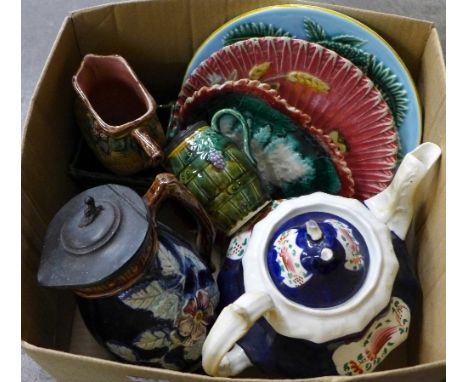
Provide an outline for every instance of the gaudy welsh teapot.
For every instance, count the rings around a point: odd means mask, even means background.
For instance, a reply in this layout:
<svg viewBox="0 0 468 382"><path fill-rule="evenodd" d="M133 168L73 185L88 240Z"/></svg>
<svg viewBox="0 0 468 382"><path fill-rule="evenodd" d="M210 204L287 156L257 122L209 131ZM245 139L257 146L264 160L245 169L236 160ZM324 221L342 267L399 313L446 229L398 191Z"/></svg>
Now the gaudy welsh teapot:
<svg viewBox="0 0 468 382"><path fill-rule="evenodd" d="M415 192L419 183L441 154L440 148L432 143L424 143L405 156L391 184L387 189L362 203L356 200L319 192L275 203L271 211L250 230L239 233L232 239L226 260L218 279L223 309L204 343L202 353L203 367L210 376L232 376L253 365L270 376L300 378L337 374L352 375L373 371L390 352L407 338L411 317L417 307L420 296L420 288L403 241L412 218Z"/></svg>
<svg viewBox="0 0 468 382"><path fill-rule="evenodd" d="M116 185L104 185L87 190L76 196L60 209L48 227L38 275L39 282L42 286L72 289L78 296L78 304L84 321L95 338L120 360L128 362L179 370L193 370L200 366L201 348L209 327L214 319L214 311L219 299L218 289L207 265L214 238L214 229L205 211L195 197L170 174L158 174L151 187L142 198L130 188ZM198 220L197 250L193 248L173 231L156 220L160 204L167 198L174 198Z"/></svg>

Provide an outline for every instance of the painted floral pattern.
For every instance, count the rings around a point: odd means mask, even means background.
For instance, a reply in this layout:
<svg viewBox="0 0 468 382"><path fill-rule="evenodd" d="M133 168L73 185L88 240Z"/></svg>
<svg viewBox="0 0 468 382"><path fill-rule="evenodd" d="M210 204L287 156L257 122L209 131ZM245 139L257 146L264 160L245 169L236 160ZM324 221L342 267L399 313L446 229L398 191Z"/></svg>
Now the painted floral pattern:
<svg viewBox="0 0 468 382"><path fill-rule="evenodd" d="M169 242L161 234L158 252L155 257L154 267L156 271L150 273L134 286L114 297L126 308L130 315L135 314L135 323L127 317L122 323L123 330L110 331L103 336L107 349L119 358L129 362L142 364L174 370L192 371L200 366L202 347L208 331L208 326L214 322L214 310L219 301L219 291L215 282L209 275L209 271L204 263L190 247L174 239ZM106 321L114 319L111 315L106 317Z"/></svg>
<svg viewBox="0 0 468 382"><path fill-rule="evenodd" d="M248 245L248 242L251 236L251 230L245 231L238 234L231 239L227 252L227 257L232 260L240 260L244 255Z"/></svg>
<svg viewBox="0 0 468 382"><path fill-rule="evenodd" d="M179 308L179 296L173 291L164 289L158 281L152 281L144 288L134 291L121 300L123 303L135 309L144 309L152 312L154 316L163 319L174 320L178 314Z"/></svg>
<svg viewBox="0 0 468 382"><path fill-rule="evenodd" d="M172 324L172 330L160 330L159 328L147 330L140 334L133 342L134 350L152 351L161 349L165 350L164 354L159 357L147 360L138 358L135 351L129 347L111 342L107 342L107 346L112 353L125 360L132 362L146 362L170 369L175 370L179 370L180 366L166 361L166 355L178 348L182 347L184 359L190 362L200 360L202 347L207 334L207 327L213 322L214 314L214 305L216 305L218 300L218 295L209 290L202 289L197 291L196 295L186 301L181 311Z"/></svg>
<svg viewBox="0 0 468 382"><path fill-rule="evenodd" d="M280 269L282 279L286 285L292 288L296 288L306 283L312 276L302 265L300 259L303 249L296 244L298 232L297 228L285 231L278 236L274 243L274 248L277 253L276 257L276 261Z"/></svg>
<svg viewBox="0 0 468 382"><path fill-rule="evenodd" d="M324 222L331 224L335 229L337 233L337 239L345 250L346 258L345 265L344 263L345 268L351 271L358 271L362 269L364 265L364 258L361 253L360 246L358 240L354 236L352 230L340 221L333 219L328 219Z"/></svg>
<svg viewBox="0 0 468 382"><path fill-rule="evenodd" d="M111 342L107 342L106 345L110 351L119 357L127 361L131 362L135 362L137 359L134 352L129 348L125 346L121 345Z"/></svg>
<svg viewBox="0 0 468 382"><path fill-rule="evenodd" d="M183 345L190 346L202 339L206 336L207 330L207 326L213 321L214 308L211 303L207 292L203 290L199 290L194 298L190 298L186 303L182 310L182 314L178 318L176 322L177 332L183 339Z"/></svg>
<svg viewBox="0 0 468 382"><path fill-rule="evenodd" d="M177 317L168 328L172 327L174 329L163 330L156 328L144 331L134 340L132 344L135 349L110 341L106 343L108 349L118 357L130 362L146 362L174 370L179 370L180 366L170 363L165 359L165 355L182 346L184 358L189 362L200 360L202 347L207 334L207 327L213 322L214 314L214 307L217 303L219 295L208 289L201 289L196 292L195 296L186 300L184 305ZM164 354L159 357L150 359L139 359L135 350L151 351L160 349L165 349ZM145 305L139 304L140 307Z"/></svg>
<svg viewBox="0 0 468 382"><path fill-rule="evenodd" d="M241 260L244 255L248 245L252 232L252 230L248 230L240 232L233 237L230 242L226 255L228 259L235 260ZM285 199L279 199L272 201L271 206L271 210L276 209Z"/></svg>
<svg viewBox="0 0 468 382"><path fill-rule="evenodd" d="M375 369L385 358L391 351L407 339L409 329L411 316L409 307L399 297L392 297L389 308L383 316L376 320L363 336L360 340L347 344L341 346L336 349L332 357L339 375L353 375L366 373Z"/></svg>
<svg viewBox="0 0 468 382"><path fill-rule="evenodd" d="M152 350L158 348L168 347L171 343L171 342L167 335L164 331L158 330L152 331L154 330L150 330L142 333L140 337L134 343L134 345L141 349L146 350Z"/></svg>

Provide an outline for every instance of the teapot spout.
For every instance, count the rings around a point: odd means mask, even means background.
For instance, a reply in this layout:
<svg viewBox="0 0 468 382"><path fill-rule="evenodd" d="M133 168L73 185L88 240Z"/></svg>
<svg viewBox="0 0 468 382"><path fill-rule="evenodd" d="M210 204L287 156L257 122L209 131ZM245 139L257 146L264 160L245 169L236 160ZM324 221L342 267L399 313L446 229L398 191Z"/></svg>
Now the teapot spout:
<svg viewBox="0 0 468 382"><path fill-rule="evenodd" d="M414 198L416 189L421 181L441 155L441 151L440 147L433 143L428 142L420 145L417 148L405 155L390 185L382 192L370 198L364 202L371 212L402 240L405 238L412 219L415 206L415 202Z"/></svg>

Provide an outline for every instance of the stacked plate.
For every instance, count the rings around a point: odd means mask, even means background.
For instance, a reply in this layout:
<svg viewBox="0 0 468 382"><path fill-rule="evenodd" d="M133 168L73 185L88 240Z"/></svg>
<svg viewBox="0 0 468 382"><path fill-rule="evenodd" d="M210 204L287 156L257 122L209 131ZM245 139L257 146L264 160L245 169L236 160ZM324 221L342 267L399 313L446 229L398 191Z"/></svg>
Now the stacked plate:
<svg viewBox="0 0 468 382"><path fill-rule="evenodd" d="M238 17L224 25L211 35L195 54L190 64L176 104L171 134L201 120L209 122L214 113L223 108L232 108L241 112L248 122L251 130L251 147L260 175L274 198L290 197L321 191L364 200L385 189L392 179L399 158L417 146L421 136L421 115L415 87L405 66L390 46L372 30L347 16L316 7L299 5L285 5L260 9ZM241 139L240 128L234 120L226 116L220 125L223 134L240 143Z"/></svg>

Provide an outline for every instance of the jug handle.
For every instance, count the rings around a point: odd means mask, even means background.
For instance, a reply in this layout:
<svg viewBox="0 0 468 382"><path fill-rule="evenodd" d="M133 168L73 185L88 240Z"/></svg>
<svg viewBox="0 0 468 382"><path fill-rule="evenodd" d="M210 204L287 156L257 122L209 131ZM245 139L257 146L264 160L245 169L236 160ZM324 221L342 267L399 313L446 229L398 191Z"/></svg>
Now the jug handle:
<svg viewBox="0 0 468 382"><path fill-rule="evenodd" d="M211 252L215 237L215 229L204 208L197 199L185 186L181 184L173 174L169 173L160 173L155 178L151 186L145 194L143 198L147 204L151 212L154 224L156 224L156 215L163 201L168 198L175 199L188 208L191 213L195 218L197 222L197 230L198 230L196 243L199 255L213 271L214 269L211 262Z"/></svg>
<svg viewBox="0 0 468 382"><path fill-rule="evenodd" d="M251 153L250 146L250 130L248 125L245 119L242 114L232 109L226 108L218 111L214 114L211 120L211 126L215 131L220 132L219 121L222 116L227 114L232 116L239 120L241 124L243 132L243 151L254 166L256 162Z"/></svg>
<svg viewBox="0 0 468 382"><path fill-rule="evenodd" d="M131 131L131 135L136 142L138 143L150 160L150 164L153 166L157 165L164 157L164 152L159 145L147 132L145 127L141 127L135 129Z"/></svg>
<svg viewBox="0 0 468 382"><path fill-rule="evenodd" d="M251 364L244 352L236 346L236 342L243 337L260 317L273 308L273 302L269 295L263 292L246 292L234 302L223 309L206 338L202 350L202 364L206 373L212 376L232 376L240 373L243 369Z"/></svg>

